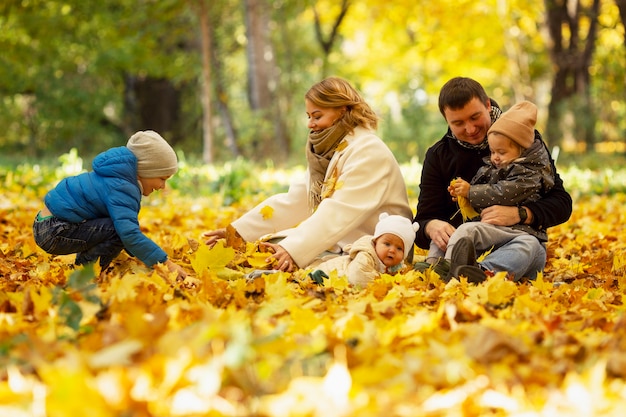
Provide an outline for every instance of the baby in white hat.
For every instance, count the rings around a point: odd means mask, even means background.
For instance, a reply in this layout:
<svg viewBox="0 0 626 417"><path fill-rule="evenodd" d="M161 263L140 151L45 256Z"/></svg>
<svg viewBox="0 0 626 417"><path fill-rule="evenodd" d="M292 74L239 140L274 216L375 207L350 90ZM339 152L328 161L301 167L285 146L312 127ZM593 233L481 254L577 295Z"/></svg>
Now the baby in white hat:
<svg viewBox="0 0 626 417"><path fill-rule="evenodd" d="M344 248L345 255L330 259L315 266L316 270L311 273L312 278L320 284L322 277L326 277L333 271L337 271L338 276L345 275L351 284L363 287L382 273L393 273L400 269L404 261L413 249L416 231L419 227L418 223L413 223L406 217L381 213L373 235L366 235Z"/></svg>

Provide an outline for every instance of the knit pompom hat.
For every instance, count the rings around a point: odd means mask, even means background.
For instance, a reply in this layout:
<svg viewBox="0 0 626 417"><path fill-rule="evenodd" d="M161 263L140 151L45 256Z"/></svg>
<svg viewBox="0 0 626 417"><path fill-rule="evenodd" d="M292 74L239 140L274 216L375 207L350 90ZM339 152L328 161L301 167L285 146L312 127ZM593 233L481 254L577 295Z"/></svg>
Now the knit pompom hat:
<svg viewBox="0 0 626 417"><path fill-rule="evenodd" d="M168 177L176 173L178 163L176 154L167 141L156 132L149 130L137 132L130 137L126 146L136 157L138 161L137 168L137 175L142 178L155 178Z"/></svg>
<svg viewBox="0 0 626 417"><path fill-rule="evenodd" d="M412 223L410 219L399 215L390 215L384 212L379 215L379 221L376 226L375 230L374 239L376 239L385 233L389 233L399 237L404 242L404 258L406 258L413 247L414 242L419 225L418 223Z"/></svg>
<svg viewBox="0 0 626 417"><path fill-rule="evenodd" d="M537 107L532 103L528 101L523 101L514 105L507 111L502 114L492 125L487 134L496 132L505 135L525 149L529 148L534 141L534 131L537 118Z"/></svg>

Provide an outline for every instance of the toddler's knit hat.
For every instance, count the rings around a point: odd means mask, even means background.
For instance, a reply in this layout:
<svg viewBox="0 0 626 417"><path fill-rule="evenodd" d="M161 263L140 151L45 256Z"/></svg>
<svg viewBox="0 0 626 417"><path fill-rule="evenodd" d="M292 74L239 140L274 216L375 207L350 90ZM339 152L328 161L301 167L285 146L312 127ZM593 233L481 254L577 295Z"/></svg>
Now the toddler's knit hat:
<svg viewBox="0 0 626 417"><path fill-rule="evenodd" d="M525 149L529 148L533 144L535 135L534 131L537 118L537 107L532 103L528 101L523 101L514 105L507 111L502 114L492 125L487 134L495 132L505 135Z"/></svg>
<svg viewBox="0 0 626 417"><path fill-rule="evenodd" d="M126 146L136 157L138 162L137 167L137 176L144 178L153 178L168 177L176 173L178 163L176 154L172 148L162 136L151 130L137 132L130 137Z"/></svg>
<svg viewBox="0 0 626 417"><path fill-rule="evenodd" d="M404 257L405 259L412 250L417 231L419 228L419 223L412 223L411 220L403 216L397 215L390 215L384 212L379 215L379 221L376 226L375 230L374 239L378 239L382 234L389 233L399 237L404 242Z"/></svg>

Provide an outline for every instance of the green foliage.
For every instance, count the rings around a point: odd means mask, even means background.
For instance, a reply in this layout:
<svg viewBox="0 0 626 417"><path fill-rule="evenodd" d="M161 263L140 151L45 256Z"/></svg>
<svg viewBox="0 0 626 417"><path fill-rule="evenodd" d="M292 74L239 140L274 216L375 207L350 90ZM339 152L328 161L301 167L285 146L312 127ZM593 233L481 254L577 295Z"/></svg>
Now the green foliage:
<svg viewBox="0 0 626 417"><path fill-rule="evenodd" d="M414 159L423 160L427 149L446 132L447 126L443 118L438 111L428 104L425 92L420 89L413 89L408 86L401 90L405 92L399 95L398 104L401 110L399 112L391 110L385 114L385 118L381 126L382 136L400 163L405 163Z"/></svg>
<svg viewBox="0 0 626 417"><path fill-rule="evenodd" d="M218 196L223 205L228 206L248 201L251 196L258 198L286 191L295 176L303 175L303 168L300 164L288 169L277 169L268 161L264 166L242 158L223 164L208 165L187 160L183 154L179 153L180 169L168 182L168 187L182 194L200 196ZM614 194L626 191L626 168L619 168L626 166L626 156L622 154L606 154L590 153L583 155L561 152L558 161L558 169L568 191L574 195ZM83 172L82 159L73 151L54 161L35 163L24 163L14 166L0 160L0 188L11 190L20 190L42 196L63 177ZM416 157L401 163L401 168L407 184L407 191L411 200L416 200L419 190L419 183L422 165Z"/></svg>
<svg viewBox="0 0 626 417"><path fill-rule="evenodd" d="M224 205L230 205L241 202L245 197L261 193L268 195L286 191L289 183L289 174L280 176L284 181L279 181L271 179L265 180L259 174L275 171L270 161L265 167L242 158L238 158L225 164L206 165L199 162L194 163L185 159L184 155L179 153L179 170L168 182L168 186L184 194L194 195L219 196Z"/></svg>
<svg viewBox="0 0 626 417"><path fill-rule="evenodd" d="M442 1L438 2L361 0L351 3L328 57L324 56L314 27L314 5L326 41L338 15L339 3L331 0L296 0L284 2L267 1L272 49L266 56L276 64L270 78L278 115L290 136L290 157L302 157L301 147L306 136L302 96L310 85L327 75L340 75L353 81L383 120L382 135L400 161L421 158L426 148L441 136L443 123L435 105L441 84L454 75L473 76L483 83L490 95L506 107L520 98L535 100L545 109L549 100L545 93L552 74L543 26L544 4L540 1ZM0 149L4 152L33 158L69 152L72 148L101 150L124 144L138 115L132 113L132 89L129 79L167 79L180 93L180 131L173 139L187 155L202 155L201 65L197 3L178 0L107 0L99 2L76 0L6 0L0 6L0 126ZM261 156L254 145L273 135L276 116L254 114L249 107L244 3L233 0L206 1L213 30L214 65L211 78L225 90L213 89L214 147L219 162L234 158L227 144L222 110L216 104L219 99L228 105L243 156L258 161L276 156L275 149L264 150ZM623 43L623 26L613 2L603 2L600 20L601 26L592 70L592 93L599 117L596 127L599 137L622 142L626 128L626 102L623 96L626 64ZM575 114L585 116L584 109Z"/></svg>
<svg viewBox="0 0 626 417"><path fill-rule="evenodd" d="M94 281L95 275L93 264L91 264L74 271L70 276L67 284L63 287L58 286L54 288L52 303L58 306L59 315L63 323L75 331L79 331L81 327L80 323L83 317L83 311L77 299L81 301L100 305L102 308L102 303L97 293L97 286Z"/></svg>
<svg viewBox="0 0 626 417"><path fill-rule="evenodd" d="M95 147L104 148L119 145L126 139L124 120L124 80L127 73L142 76L164 77L176 81L195 78L198 72L198 56L181 51L179 45L189 38L189 14L184 3L177 1L163 1L159 2L126 0L91 2L72 0L63 2L51 1L32 1L6 5L0 15L0 49L4 51L0 58L0 90L5 98L0 105L0 123L13 129L5 129L0 136L0 143L5 149L39 156L51 150L65 152L74 147Z"/></svg>

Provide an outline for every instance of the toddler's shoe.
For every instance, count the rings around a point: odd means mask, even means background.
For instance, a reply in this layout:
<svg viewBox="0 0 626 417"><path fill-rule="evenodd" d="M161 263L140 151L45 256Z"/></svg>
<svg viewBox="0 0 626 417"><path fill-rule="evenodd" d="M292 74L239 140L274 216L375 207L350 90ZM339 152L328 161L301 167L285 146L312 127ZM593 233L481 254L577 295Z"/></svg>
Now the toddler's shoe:
<svg viewBox="0 0 626 417"><path fill-rule="evenodd" d="M487 272L478 266L472 265L462 265L457 267L451 275L454 277L459 278L462 276L466 277L468 282L476 284L484 282L488 276Z"/></svg>
<svg viewBox="0 0 626 417"><path fill-rule="evenodd" d="M457 241L451 253L450 268L448 273L443 280L447 282L454 277L459 277L456 274L458 268L462 266L477 266L476 259L476 254L473 242L469 237L463 237Z"/></svg>

